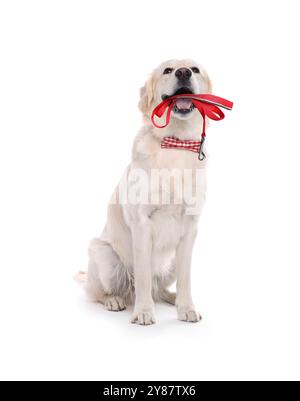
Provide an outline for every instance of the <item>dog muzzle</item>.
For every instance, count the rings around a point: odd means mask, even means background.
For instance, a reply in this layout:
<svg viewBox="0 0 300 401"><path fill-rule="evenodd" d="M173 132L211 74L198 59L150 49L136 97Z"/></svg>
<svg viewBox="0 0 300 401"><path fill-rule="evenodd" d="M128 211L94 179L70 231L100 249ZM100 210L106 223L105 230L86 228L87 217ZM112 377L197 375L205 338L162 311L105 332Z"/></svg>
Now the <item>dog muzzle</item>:
<svg viewBox="0 0 300 401"><path fill-rule="evenodd" d="M204 160L206 156L203 151L203 148L206 137L206 118L216 121L224 120L225 115L220 108L223 108L231 111L233 107L233 103L223 98L208 94L200 94L196 95L192 94L181 94L170 97L159 104L152 112L151 121L156 128L164 128L169 125L171 118L171 113L173 109L178 103L183 102L191 101L203 118L203 127L200 141L187 141L181 140L171 137L165 137L161 144L162 148L184 149L199 153L199 161ZM166 119L164 124L160 125L156 123L155 118L162 118L162 117L167 109Z"/></svg>

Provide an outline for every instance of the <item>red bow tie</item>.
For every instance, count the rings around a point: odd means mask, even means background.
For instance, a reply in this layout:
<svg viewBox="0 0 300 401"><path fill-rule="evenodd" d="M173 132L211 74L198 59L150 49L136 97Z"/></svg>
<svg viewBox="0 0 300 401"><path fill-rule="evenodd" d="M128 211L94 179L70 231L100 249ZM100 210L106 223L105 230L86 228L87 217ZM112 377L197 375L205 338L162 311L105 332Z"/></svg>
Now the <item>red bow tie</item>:
<svg viewBox="0 0 300 401"><path fill-rule="evenodd" d="M206 157L202 150L206 135L205 129L206 129L206 117L216 121L222 120L225 116L220 107L231 110L233 106L233 103L225 99L213 95L207 94L196 95L192 94L183 94L170 97L162 102L153 110L151 118L153 125L158 128L164 128L169 125L171 117L172 110L175 105L177 100L181 98L188 99L192 99L194 105L203 117L203 128L201 137L201 141L180 141L170 137L165 137L161 145L164 148L174 148L187 149L199 153L199 159L202 160ZM167 108L166 120L164 125L158 125L155 121L155 116L161 118L165 112Z"/></svg>
<svg viewBox="0 0 300 401"><path fill-rule="evenodd" d="M188 150L197 153L201 152L200 151L201 143L200 139L199 141L185 140L180 140L173 137L164 137L163 141L161 143L161 147L163 148L176 149L181 149Z"/></svg>

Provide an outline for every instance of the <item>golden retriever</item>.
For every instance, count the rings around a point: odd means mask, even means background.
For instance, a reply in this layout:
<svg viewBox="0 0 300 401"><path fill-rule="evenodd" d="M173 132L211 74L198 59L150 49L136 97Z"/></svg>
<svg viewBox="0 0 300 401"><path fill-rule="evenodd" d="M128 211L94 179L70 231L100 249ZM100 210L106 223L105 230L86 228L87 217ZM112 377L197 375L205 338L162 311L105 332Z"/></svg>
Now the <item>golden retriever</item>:
<svg viewBox="0 0 300 401"><path fill-rule="evenodd" d="M147 325L155 323L154 301L163 301L176 305L179 320L189 322L199 322L201 317L194 305L191 293L191 263L193 246L196 237L198 220L205 199L205 169L206 161L200 161L195 153L180 149L162 149L161 142L164 137L173 137L184 140L199 140L203 120L191 101L186 99L177 102L173 110L170 124L164 129L155 128L151 122L151 111L164 99L175 94L187 93L202 94L211 92L211 82L204 68L193 60L168 60L154 70L140 92L139 108L143 114L143 125L134 142L131 163L114 193L108 209L107 223L100 238L92 240L89 250L89 263L87 277L87 290L94 300L102 303L109 311L120 311L125 309L127 305L134 303L132 323ZM173 294L168 288L177 280L177 291Z"/></svg>

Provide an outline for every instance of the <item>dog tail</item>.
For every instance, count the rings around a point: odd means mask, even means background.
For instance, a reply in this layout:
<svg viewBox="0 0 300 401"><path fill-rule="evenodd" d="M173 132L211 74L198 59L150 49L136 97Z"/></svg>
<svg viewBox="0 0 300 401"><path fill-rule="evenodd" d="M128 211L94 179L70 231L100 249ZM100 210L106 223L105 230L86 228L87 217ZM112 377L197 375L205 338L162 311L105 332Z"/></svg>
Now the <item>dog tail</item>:
<svg viewBox="0 0 300 401"><path fill-rule="evenodd" d="M94 284L88 283L88 275L87 271L79 271L73 278L78 284L84 288L87 294L90 301L95 302L99 302L103 304L105 300L105 295L104 293L99 286L97 286Z"/></svg>
<svg viewBox="0 0 300 401"><path fill-rule="evenodd" d="M74 276L74 280L78 283L81 284L85 284L87 281L87 272L85 271L80 271Z"/></svg>

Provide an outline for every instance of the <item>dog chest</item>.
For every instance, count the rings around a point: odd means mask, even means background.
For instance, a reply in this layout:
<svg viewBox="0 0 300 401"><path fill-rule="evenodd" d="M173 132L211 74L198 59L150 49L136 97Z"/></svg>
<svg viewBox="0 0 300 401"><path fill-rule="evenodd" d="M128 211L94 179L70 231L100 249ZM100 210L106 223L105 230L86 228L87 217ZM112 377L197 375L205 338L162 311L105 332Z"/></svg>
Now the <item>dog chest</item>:
<svg viewBox="0 0 300 401"><path fill-rule="evenodd" d="M159 208L153 213L151 217L153 238L153 243L155 248L159 250L164 250L176 247L182 235L183 223L183 206L171 206L164 206Z"/></svg>

